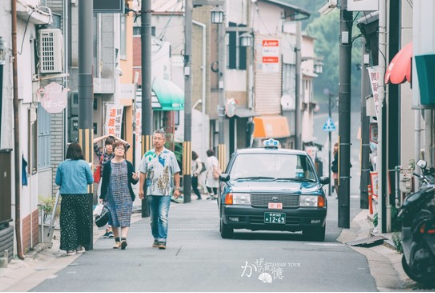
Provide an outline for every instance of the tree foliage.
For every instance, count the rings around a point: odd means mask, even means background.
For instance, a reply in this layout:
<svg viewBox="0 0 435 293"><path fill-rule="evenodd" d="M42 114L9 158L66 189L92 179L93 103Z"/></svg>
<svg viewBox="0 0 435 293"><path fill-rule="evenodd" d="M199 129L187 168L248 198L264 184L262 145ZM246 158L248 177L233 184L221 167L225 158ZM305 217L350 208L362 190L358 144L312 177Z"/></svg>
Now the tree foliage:
<svg viewBox="0 0 435 293"><path fill-rule="evenodd" d="M317 12L322 6L326 4L326 0L285 0L291 4L300 7L311 12L311 17L303 22L303 27L307 34L315 38L315 52L316 56L323 59L323 73L319 77L315 79L314 84L315 96L319 98L324 97L323 91L326 87L331 92L338 94L339 90L339 51L340 19L340 11L338 7L326 15L321 15ZM358 69L358 66L361 62L361 40L355 39L352 44L351 77L351 95L354 97L360 95L361 73ZM351 36L354 38L360 34L359 30L355 25L355 20ZM354 20L358 19L358 14L354 13Z"/></svg>

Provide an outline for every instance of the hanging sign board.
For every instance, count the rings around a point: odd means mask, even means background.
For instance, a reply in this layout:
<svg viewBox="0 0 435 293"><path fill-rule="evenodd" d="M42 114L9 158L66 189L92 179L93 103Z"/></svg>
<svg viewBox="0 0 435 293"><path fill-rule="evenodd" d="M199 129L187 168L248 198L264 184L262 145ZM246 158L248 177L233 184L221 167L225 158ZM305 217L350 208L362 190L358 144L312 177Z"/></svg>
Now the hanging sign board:
<svg viewBox="0 0 435 293"><path fill-rule="evenodd" d="M367 68L369 75L370 82L373 98L375 109L376 116L378 119L379 113L379 105L378 82L380 77L379 74L379 69L378 65L373 67L369 67Z"/></svg>
<svg viewBox="0 0 435 293"><path fill-rule="evenodd" d="M123 110L124 106L122 105L108 104L107 107L106 117L105 130L105 134L108 134L116 137L120 137L121 135L122 118L123 114Z"/></svg>
<svg viewBox="0 0 435 293"><path fill-rule="evenodd" d="M42 106L48 113L60 113L66 108L67 104L67 93L69 89L63 89L61 85L54 82L52 82L43 88L41 88L37 91L37 95Z"/></svg>
<svg viewBox="0 0 435 293"><path fill-rule="evenodd" d="M93 0L93 9L94 13L124 13L124 0Z"/></svg>

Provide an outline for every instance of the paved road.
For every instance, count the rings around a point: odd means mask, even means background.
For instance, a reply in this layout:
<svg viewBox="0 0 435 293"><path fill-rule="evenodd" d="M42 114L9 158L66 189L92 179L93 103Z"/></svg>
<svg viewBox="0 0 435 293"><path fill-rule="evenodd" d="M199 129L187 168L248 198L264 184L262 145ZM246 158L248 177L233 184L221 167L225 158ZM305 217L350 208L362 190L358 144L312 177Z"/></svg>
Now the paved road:
<svg viewBox="0 0 435 293"><path fill-rule="evenodd" d="M94 249L77 258L74 262L33 289L33 291L377 291L375 281L370 274L366 258L345 245L335 241L341 231L337 227L337 201L330 196L326 241L321 243L305 241L300 233L271 233L237 230L233 239L221 239L218 230L218 213L215 201L195 201L189 204L173 204L170 211L170 227L167 251L162 251L151 247L152 240L150 236L149 219L141 219L132 225L129 235L127 249L123 251L111 249L114 240L100 239L94 244ZM352 219L358 211L358 198L352 198Z"/></svg>

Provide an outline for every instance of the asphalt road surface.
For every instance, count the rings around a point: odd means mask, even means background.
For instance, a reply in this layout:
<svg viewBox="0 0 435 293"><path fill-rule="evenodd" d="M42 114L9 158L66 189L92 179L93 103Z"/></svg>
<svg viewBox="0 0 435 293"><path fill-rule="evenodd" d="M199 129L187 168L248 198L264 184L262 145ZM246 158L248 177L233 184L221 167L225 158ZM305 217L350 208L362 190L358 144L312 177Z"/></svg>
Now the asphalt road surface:
<svg viewBox="0 0 435 293"><path fill-rule="evenodd" d="M336 241L341 231L337 226L337 199L329 196L326 238L324 242L306 242L301 233L279 232L253 232L245 230L236 230L233 239L222 239L219 233L217 201L201 200L186 204L172 204L169 216L169 232L167 250L160 250L151 247L152 241L148 217L132 224L128 239L128 246L125 251L112 249L114 240L101 238L94 245L94 250L85 253L79 257L70 265L36 287L31 291L225 291L377 291L374 279L370 274L366 258L346 245ZM351 196L351 219L357 214L359 202L358 197Z"/></svg>

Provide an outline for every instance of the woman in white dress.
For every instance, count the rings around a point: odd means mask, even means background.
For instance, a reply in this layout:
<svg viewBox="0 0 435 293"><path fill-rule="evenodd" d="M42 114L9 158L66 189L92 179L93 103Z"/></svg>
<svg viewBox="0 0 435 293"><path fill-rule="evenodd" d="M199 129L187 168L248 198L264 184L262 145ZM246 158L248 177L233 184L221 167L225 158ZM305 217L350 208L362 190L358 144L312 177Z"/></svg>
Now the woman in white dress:
<svg viewBox="0 0 435 293"><path fill-rule="evenodd" d="M207 167L206 184L205 184L209 195L207 199L217 199L217 192L219 185L219 179L215 179L213 175L213 170L220 170L219 165L218 159L214 156L214 151L210 149L206 152L208 157L206 163Z"/></svg>

